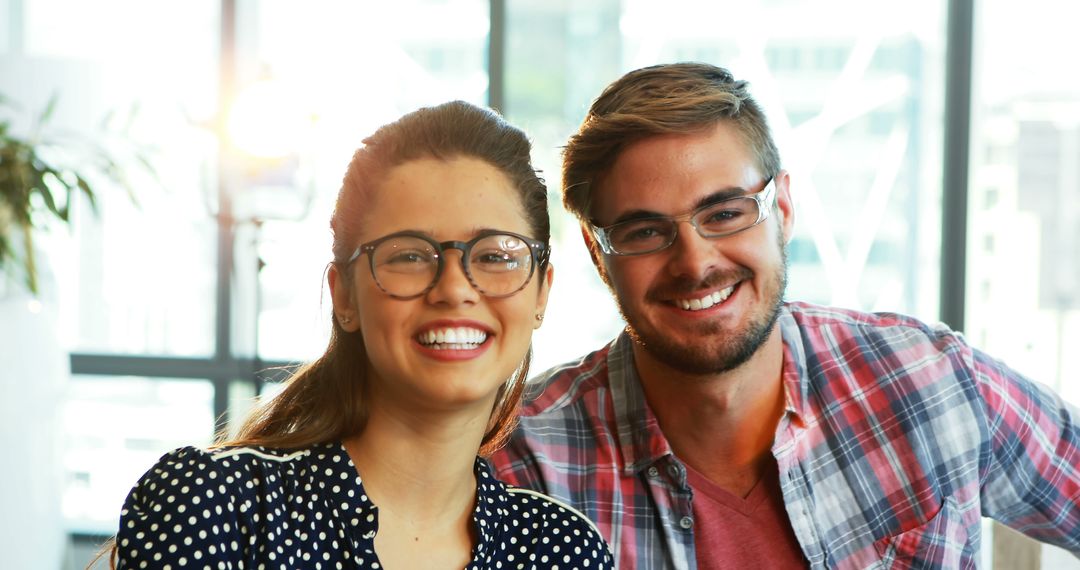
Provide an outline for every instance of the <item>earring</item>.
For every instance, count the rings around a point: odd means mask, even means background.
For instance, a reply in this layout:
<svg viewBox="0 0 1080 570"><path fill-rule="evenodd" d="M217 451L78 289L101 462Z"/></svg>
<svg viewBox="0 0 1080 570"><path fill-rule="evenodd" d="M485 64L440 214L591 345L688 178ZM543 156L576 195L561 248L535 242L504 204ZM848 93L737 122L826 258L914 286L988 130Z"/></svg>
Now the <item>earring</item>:
<svg viewBox="0 0 1080 570"><path fill-rule="evenodd" d="M349 324L350 323L352 319L349 317L341 317L340 319L342 324L345 325Z"/></svg>
<svg viewBox="0 0 1080 570"><path fill-rule="evenodd" d="M539 313L535 315L535 318L538 323L542 323L544 319L544 314L541 314Z"/></svg>

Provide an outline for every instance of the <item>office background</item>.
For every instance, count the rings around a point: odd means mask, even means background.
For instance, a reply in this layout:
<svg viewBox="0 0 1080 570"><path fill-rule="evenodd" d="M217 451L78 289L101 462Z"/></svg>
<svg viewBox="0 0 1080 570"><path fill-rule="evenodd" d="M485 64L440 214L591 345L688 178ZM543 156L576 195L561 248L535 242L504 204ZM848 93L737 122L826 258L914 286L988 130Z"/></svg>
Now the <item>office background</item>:
<svg viewBox="0 0 1080 570"><path fill-rule="evenodd" d="M790 247L790 298L863 309L903 312L962 328L973 343L1080 403L1080 142L1080 38L1073 30L1080 8L1070 0L915 0L911 2L748 0L739 3L704 0L411 0L399 1L143 0L0 0L0 93L20 106L3 110L13 129L30 129L32 116L56 95L53 132L111 142L121 127L139 147L109 146L123 160L138 154L151 163L125 162L137 203L104 182L97 214L77 200L71 230L59 225L38 234L43 289L29 296L10 275L0 282L0 327L3 441L9 457L0 482L6 507L0 521L4 550L35 568L82 567L94 545L112 533L125 492L162 452L182 444L208 445L216 430L233 428L258 393L272 393L281 366L318 356L326 341L330 305L323 272L329 258L328 214L350 154L375 127L419 106L457 98L494 106L530 134L552 195L556 280L547 320L535 339L535 371L600 347L622 325L581 244L576 224L559 206L559 150L601 88L627 70L659 62L697 59L730 68L765 106L791 178L798 229ZM998 567L1080 568L1074 558L994 531L984 559Z"/></svg>

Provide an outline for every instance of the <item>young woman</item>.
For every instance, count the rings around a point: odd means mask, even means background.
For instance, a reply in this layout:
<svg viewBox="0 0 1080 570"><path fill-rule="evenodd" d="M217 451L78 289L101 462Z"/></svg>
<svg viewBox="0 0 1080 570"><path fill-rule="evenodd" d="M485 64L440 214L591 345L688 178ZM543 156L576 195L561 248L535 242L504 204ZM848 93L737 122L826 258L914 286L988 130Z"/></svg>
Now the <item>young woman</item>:
<svg viewBox="0 0 1080 570"><path fill-rule="evenodd" d="M553 272L548 262L549 227L545 187L530 164L530 145L523 133L492 112L459 101L412 112L366 139L348 167L332 219L334 257L327 276L333 301L332 334L326 354L294 375L283 390L248 419L238 438L207 451L187 447L167 454L137 483L124 504L113 554L119 568L611 568L609 549L590 522L571 508L539 493L507 487L493 478L482 456L498 447L512 428L528 368L531 333L542 323Z"/></svg>

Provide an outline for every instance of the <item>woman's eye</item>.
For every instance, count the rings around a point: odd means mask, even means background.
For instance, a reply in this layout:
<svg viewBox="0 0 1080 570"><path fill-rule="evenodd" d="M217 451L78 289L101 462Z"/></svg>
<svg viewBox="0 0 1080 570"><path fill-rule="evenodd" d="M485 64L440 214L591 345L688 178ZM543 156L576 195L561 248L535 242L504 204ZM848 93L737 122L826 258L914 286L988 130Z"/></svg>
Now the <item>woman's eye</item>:
<svg viewBox="0 0 1080 570"><path fill-rule="evenodd" d="M419 252L413 252L401 251L403 252L398 252L386 259L386 263L393 264L417 264L426 263L429 261L429 257Z"/></svg>
<svg viewBox="0 0 1080 570"><path fill-rule="evenodd" d="M475 256L473 261L474 265L480 266L486 269L491 269L498 268L502 270L514 269L520 266L521 262L520 258L509 252L503 251L491 251L487 252L483 252Z"/></svg>

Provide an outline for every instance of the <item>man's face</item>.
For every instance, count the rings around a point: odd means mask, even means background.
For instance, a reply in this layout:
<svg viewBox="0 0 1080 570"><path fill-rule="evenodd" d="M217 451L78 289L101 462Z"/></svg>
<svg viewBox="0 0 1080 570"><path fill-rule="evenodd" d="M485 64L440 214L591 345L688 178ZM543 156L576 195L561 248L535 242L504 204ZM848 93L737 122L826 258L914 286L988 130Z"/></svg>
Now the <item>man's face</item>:
<svg viewBox="0 0 1080 570"><path fill-rule="evenodd" d="M727 371L744 363L768 339L778 314L786 283L786 262L784 246L792 231L793 215L786 171L776 175L776 209L770 204L769 220L739 233L716 239L702 238L689 223L680 223L674 243L662 251L636 256L605 256L590 242L603 277L612 289L633 338L656 360L687 374L711 374ZM673 216L689 212L712 197L752 194L761 190L769 180L758 168L749 149L732 123L724 122L699 134L654 136L632 144L621 153L595 191L591 211L593 220L602 227L631 217L652 214Z"/></svg>

